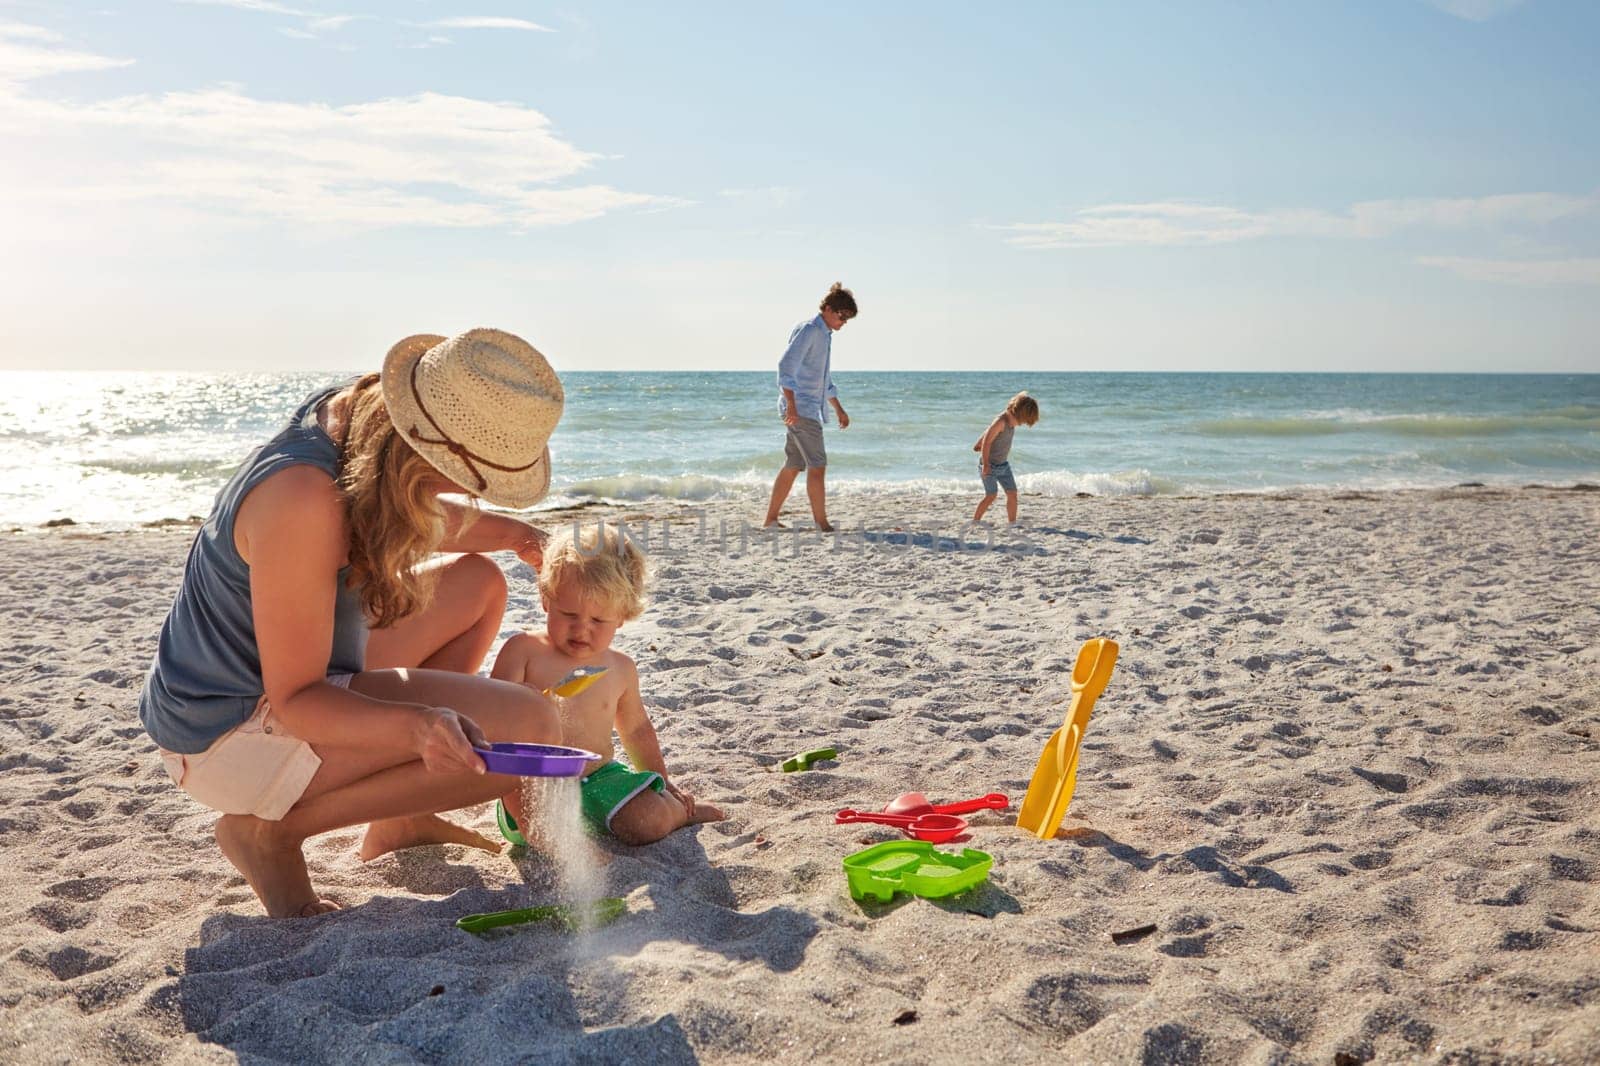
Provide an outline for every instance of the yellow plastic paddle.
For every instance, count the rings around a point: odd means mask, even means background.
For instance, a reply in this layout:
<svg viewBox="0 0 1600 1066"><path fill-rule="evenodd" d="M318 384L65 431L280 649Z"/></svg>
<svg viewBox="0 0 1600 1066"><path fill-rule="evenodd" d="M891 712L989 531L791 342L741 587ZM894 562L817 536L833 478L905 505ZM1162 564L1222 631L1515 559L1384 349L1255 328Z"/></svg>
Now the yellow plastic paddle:
<svg viewBox="0 0 1600 1066"><path fill-rule="evenodd" d="M1027 792L1021 804L1016 825L1044 839L1054 837L1073 796L1079 756L1079 747L1095 702L1110 679L1118 653L1118 644L1106 638L1093 638L1083 645L1076 659L1071 680L1071 699L1062 727L1054 732L1045 746Z"/></svg>
<svg viewBox="0 0 1600 1066"><path fill-rule="evenodd" d="M603 666L584 666L575 668L567 674L556 684L543 690L544 695L553 697L568 698L578 695L605 673L608 668Z"/></svg>

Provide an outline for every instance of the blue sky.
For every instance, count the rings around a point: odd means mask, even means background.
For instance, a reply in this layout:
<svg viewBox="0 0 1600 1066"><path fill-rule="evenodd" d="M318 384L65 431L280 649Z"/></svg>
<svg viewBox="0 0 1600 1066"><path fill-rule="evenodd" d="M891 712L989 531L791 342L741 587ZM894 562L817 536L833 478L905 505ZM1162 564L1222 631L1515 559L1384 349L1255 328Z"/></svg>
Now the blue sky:
<svg viewBox="0 0 1600 1066"><path fill-rule="evenodd" d="M863 310L835 344L838 369L966 369L1600 371L1600 79L1592 71L1600 4L1543 0L1207 3L552 4L266 0L0 0L0 368L368 368L399 335L493 325L526 335L562 369L765 369L834 279L854 288Z"/></svg>

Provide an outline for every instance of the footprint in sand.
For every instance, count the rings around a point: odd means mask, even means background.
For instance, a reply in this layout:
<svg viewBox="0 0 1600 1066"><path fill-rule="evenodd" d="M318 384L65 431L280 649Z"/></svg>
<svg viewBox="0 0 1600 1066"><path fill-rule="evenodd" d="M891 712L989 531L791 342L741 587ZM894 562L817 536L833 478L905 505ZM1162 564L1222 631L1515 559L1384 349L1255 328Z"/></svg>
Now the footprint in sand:
<svg viewBox="0 0 1600 1066"><path fill-rule="evenodd" d="M1176 937L1157 946L1156 951L1175 958L1201 958L1206 957L1213 934L1207 933L1195 936Z"/></svg>
<svg viewBox="0 0 1600 1066"><path fill-rule="evenodd" d="M109 877L81 877L55 883L45 888L44 893L49 897L80 902L92 902L101 898L118 883L116 879Z"/></svg>
<svg viewBox="0 0 1600 1066"><path fill-rule="evenodd" d="M1400 816L1424 829L1439 831L1462 832L1467 824L1481 813L1479 805L1458 801L1443 800L1419 803L1400 808L1398 812Z"/></svg>
<svg viewBox="0 0 1600 1066"><path fill-rule="evenodd" d="M30 918L38 924L53 932L60 933L85 926L94 918L94 908L78 905L62 900L53 900L36 905L27 912Z"/></svg>
<svg viewBox="0 0 1600 1066"><path fill-rule="evenodd" d="M1181 752L1160 740L1151 740L1150 745L1151 751L1159 758L1166 761L1176 761L1180 756Z"/></svg>
<svg viewBox="0 0 1600 1066"><path fill-rule="evenodd" d="M1558 879L1586 883L1592 883L1600 879L1600 866L1575 857L1552 854L1548 856L1548 863L1552 876Z"/></svg>
<svg viewBox="0 0 1600 1066"><path fill-rule="evenodd" d="M40 952L31 947L26 947L18 951L14 957L23 962L48 971L59 981L66 981L107 968L119 960L117 956L74 945L67 945L48 952Z"/></svg>
<svg viewBox="0 0 1600 1066"><path fill-rule="evenodd" d="M846 713L849 717L866 722L878 722L893 717L892 713L886 708L886 701L878 699L868 699L860 702L852 706Z"/></svg>
<svg viewBox="0 0 1600 1066"><path fill-rule="evenodd" d="M1553 938L1549 934L1542 931L1509 931L1503 935L1498 945L1501 950L1514 951L1523 951L1538 950L1548 947Z"/></svg>
<svg viewBox="0 0 1600 1066"><path fill-rule="evenodd" d="M1407 792L1411 782L1405 775L1397 773L1387 773L1369 770L1359 767L1350 768L1354 774L1378 788L1386 792L1399 794Z"/></svg>
<svg viewBox="0 0 1600 1066"><path fill-rule="evenodd" d="M1200 1032L1191 1027L1178 1023L1166 1022L1144 1030L1139 1062L1144 1063L1178 1064L1201 1063L1217 1060L1216 1051Z"/></svg>
<svg viewBox="0 0 1600 1066"><path fill-rule="evenodd" d="M1087 1031L1125 1004L1110 1004L1102 996L1104 979L1094 974L1068 973L1043 976L1033 981L1023 994L1023 1009L1030 1018L1052 1031L1067 1036L1075 1036Z"/></svg>

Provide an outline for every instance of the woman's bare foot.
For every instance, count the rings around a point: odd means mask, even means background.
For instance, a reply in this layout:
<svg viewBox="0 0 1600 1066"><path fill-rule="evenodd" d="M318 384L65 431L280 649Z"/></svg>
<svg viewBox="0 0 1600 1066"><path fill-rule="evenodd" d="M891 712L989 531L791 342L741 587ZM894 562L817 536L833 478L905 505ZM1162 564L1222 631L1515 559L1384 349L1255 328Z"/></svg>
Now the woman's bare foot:
<svg viewBox="0 0 1600 1066"><path fill-rule="evenodd" d="M496 853L501 850L501 844L479 833L431 814L412 817L384 819L370 823L359 850L359 857L366 862L393 851L430 844L459 844Z"/></svg>
<svg viewBox="0 0 1600 1066"><path fill-rule="evenodd" d="M272 918L307 917L339 909L337 904L319 897L311 885L299 841L286 837L278 825L249 815L223 815L215 824L214 835L224 855L246 879Z"/></svg>

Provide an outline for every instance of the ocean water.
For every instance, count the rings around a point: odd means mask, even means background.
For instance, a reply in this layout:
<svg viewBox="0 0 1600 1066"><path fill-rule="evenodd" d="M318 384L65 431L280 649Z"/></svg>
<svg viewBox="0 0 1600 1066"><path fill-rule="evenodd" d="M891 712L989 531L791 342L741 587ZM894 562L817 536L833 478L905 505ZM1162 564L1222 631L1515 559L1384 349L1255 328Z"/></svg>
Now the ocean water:
<svg viewBox="0 0 1600 1066"><path fill-rule="evenodd" d="M1600 375L1039 373L840 373L835 380L853 425L827 432L831 493L921 492L977 497L980 490L972 444L1012 394L1025 387L1042 405L1040 425L1017 430L1011 461L1023 492L1160 495L1319 488L1370 489L1447 486L1465 482L1566 485L1600 481ZM216 491L245 454L277 430L311 389L349 375L0 372L0 522L24 526L61 518L118 527L206 513ZM584 500L702 500L744 498L762 502L783 456L773 372L566 373L567 412L552 442L553 488L547 508Z"/></svg>

